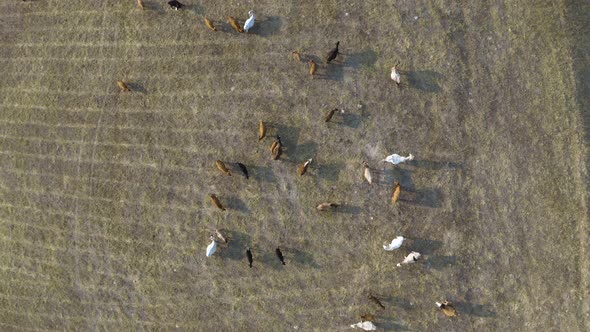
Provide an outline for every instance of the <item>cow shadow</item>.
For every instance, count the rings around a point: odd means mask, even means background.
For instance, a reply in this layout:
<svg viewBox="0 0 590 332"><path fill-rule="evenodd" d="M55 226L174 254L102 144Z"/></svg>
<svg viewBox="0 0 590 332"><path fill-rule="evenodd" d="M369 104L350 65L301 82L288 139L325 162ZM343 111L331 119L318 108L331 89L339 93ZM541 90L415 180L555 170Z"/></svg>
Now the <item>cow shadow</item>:
<svg viewBox="0 0 590 332"><path fill-rule="evenodd" d="M277 131L277 135L281 137L281 141L283 145L283 152L281 158L285 158L294 161L298 160L294 159L297 151L297 144L299 140L300 133L300 129L296 127L281 125L276 125Z"/></svg>
<svg viewBox="0 0 590 332"><path fill-rule="evenodd" d="M165 12L163 6L155 1L146 0L144 3L145 11L151 11L161 14Z"/></svg>
<svg viewBox="0 0 590 332"><path fill-rule="evenodd" d="M385 331L410 331L407 327L401 324L396 322L393 317L377 317L375 323L376 321L376 325Z"/></svg>
<svg viewBox="0 0 590 332"><path fill-rule="evenodd" d="M425 260L425 264L426 268L431 269L439 270L445 268L450 267L455 264L457 260L456 256L448 256L434 255L436 256L431 256L427 259Z"/></svg>
<svg viewBox="0 0 590 332"><path fill-rule="evenodd" d="M335 125L342 126L346 126L352 128L358 128L363 120L359 114L349 113L342 113L339 111L334 114L332 118L327 124L328 126L332 123Z"/></svg>
<svg viewBox="0 0 590 332"><path fill-rule="evenodd" d="M315 260L312 254L308 252L295 248L287 247L281 247L282 251L285 256L285 259L288 267L289 263L289 260L296 264L309 266L315 269L317 269L321 267Z"/></svg>
<svg viewBox="0 0 590 332"><path fill-rule="evenodd" d="M227 197L227 202L228 208L232 210L236 210L245 214L251 214L250 210L244 202L237 196L232 195L228 199Z"/></svg>
<svg viewBox="0 0 590 332"><path fill-rule="evenodd" d="M496 317L496 312L490 309L488 305L476 304L469 302L460 302L462 301L454 302L453 303L461 315L462 314L466 314L481 317Z"/></svg>
<svg viewBox="0 0 590 332"><path fill-rule="evenodd" d="M411 176L413 171L398 167L390 168L388 167L384 169L371 169L373 177L373 182L382 185L389 185L393 186L398 181L402 187L402 196L404 191L411 191L415 188Z"/></svg>
<svg viewBox="0 0 590 332"><path fill-rule="evenodd" d="M132 92L140 93L145 94L147 93L147 91L143 85L135 82L136 83L127 83L128 86Z"/></svg>
<svg viewBox="0 0 590 332"><path fill-rule="evenodd" d="M268 266L276 270L280 270L285 268L286 265L283 265L277 256L274 249L272 250L271 251L269 247L269 250L265 250L260 257L260 260L263 264ZM286 263L287 264L288 264L287 257L285 257ZM284 256L286 255L285 254L283 250L282 251Z"/></svg>
<svg viewBox="0 0 590 332"><path fill-rule="evenodd" d="M399 200L407 204L416 205L432 208L439 208L442 204L442 191L438 188L430 188L414 190L407 188L404 194L404 189L402 184L402 193Z"/></svg>
<svg viewBox="0 0 590 332"><path fill-rule="evenodd" d="M361 66L370 67L374 66L378 58L378 54L374 51L369 49L363 51L350 54L346 55L346 60L345 65L354 68L352 69L357 69L361 67Z"/></svg>
<svg viewBox="0 0 590 332"><path fill-rule="evenodd" d="M358 206L355 206L344 204L337 208L332 210L333 212L338 213L349 214L356 215L360 214L362 210L363 209Z"/></svg>
<svg viewBox="0 0 590 332"><path fill-rule="evenodd" d="M392 297L386 297L384 300L394 306L401 308L405 310L410 310L414 309L414 307L409 300L402 298L394 296L390 296Z"/></svg>
<svg viewBox="0 0 590 332"><path fill-rule="evenodd" d="M437 240L431 240L420 238L410 238L409 250L418 252L422 254L430 255L431 254L442 246L442 242Z"/></svg>
<svg viewBox="0 0 590 332"><path fill-rule="evenodd" d="M343 81L345 63L341 57L338 58L341 60L334 60L327 64L322 62L318 63L318 67L324 68L324 74L321 78L328 80L337 81Z"/></svg>
<svg viewBox="0 0 590 332"><path fill-rule="evenodd" d="M359 128L360 124L361 124L362 120L361 116L359 114L349 113L345 113L343 114L342 115L342 125L352 128Z"/></svg>
<svg viewBox="0 0 590 332"><path fill-rule="evenodd" d="M319 166L318 175L321 179L323 179L331 181L337 181L339 177L340 172L344 169L344 164L342 163L337 163L333 164L327 164L321 165Z"/></svg>
<svg viewBox="0 0 590 332"><path fill-rule="evenodd" d="M310 158L314 158L317 152L318 148L318 144L314 142L309 141L302 144L296 145L294 153L298 156L301 156L302 160L298 160L298 163L302 163L306 160Z"/></svg>
<svg viewBox="0 0 590 332"><path fill-rule="evenodd" d="M251 33L259 35L263 37L268 37L275 34L279 33L283 24L283 19L278 16L270 16L260 20L257 18L254 26L250 30Z"/></svg>
<svg viewBox="0 0 590 332"><path fill-rule="evenodd" d="M441 87L439 86L438 81L443 77L440 73L430 70L423 70L421 71L401 71L401 73L407 76L409 85L419 90L427 92L437 93L441 91Z"/></svg>
<svg viewBox="0 0 590 332"><path fill-rule="evenodd" d="M277 182L277 178L273 171L271 167L266 166L250 165L245 165L248 170L250 178L257 182Z"/></svg>
<svg viewBox="0 0 590 332"><path fill-rule="evenodd" d="M240 260L245 258L246 254L246 249L251 246L251 236L245 233L237 231L225 230L224 234L228 241L227 245L225 244L220 244L219 256L224 259Z"/></svg>
<svg viewBox="0 0 590 332"><path fill-rule="evenodd" d="M184 7L186 11L188 11L192 12L197 16L202 16L204 12L203 6L202 6L198 4L195 4L191 5L187 5ZM203 21L205 20L203 19L202 19ZM204 25L204 22L203 23Z"/></svg>

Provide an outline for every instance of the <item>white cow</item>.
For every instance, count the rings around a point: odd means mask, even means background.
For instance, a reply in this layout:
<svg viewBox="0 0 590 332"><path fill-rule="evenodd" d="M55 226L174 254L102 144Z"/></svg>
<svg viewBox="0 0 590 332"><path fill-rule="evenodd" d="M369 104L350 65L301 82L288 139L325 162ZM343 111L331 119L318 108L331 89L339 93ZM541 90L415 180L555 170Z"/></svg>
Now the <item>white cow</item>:
<svg viewBox="0 0 590 332"><path fill-rule="evenodd" d="M255 14L253 10L250 10L248 14L250 15L250 18L245 21L244 28L245 32L248 32L253 26L255 22L255 18L256 18Z"/></svg>
<svg viewBox="0 0 590 332"><path fill-rule="evenodd" d="M350 325L353 328L360 328L366 331L372 331L376 330L376 325L369 321L364 321L359 323Z"/></svg>
<svg viewBox="0 0 590 332"><path fill-rule="evenodd" d="M216 250L217 248L217 242L215 241L213 236L211 234L210 239L212 242L207 246L206 253L206 257L211 257Z"/></svg>
<svg viewBox="0 0 590 332"><path fill-rule="evenodd" d="M418 260L421 255L420 253L416 252L410 252L412 253L408 254L402 262L397 264L398 267L402 265L414 263Z"/></svg>
<svg viewBox="0 0 590 332"><path fill-rule="evenodd" d="M393 154L389 156L382 160L384 162L389 162L395 165L405 162L409 160L413 160L414 158L415 157L411 154L410 153L408 157L404 157L397 154Z"/></svg>
<svg viewBox="0 0 590 332"><path fill-rule="evenodd" d="M403 236L399 236L392 240L392 242L388 245L383 245L383 248L387 251L392 251L396 249L400 248L404 240L404 238Z"/></svg>

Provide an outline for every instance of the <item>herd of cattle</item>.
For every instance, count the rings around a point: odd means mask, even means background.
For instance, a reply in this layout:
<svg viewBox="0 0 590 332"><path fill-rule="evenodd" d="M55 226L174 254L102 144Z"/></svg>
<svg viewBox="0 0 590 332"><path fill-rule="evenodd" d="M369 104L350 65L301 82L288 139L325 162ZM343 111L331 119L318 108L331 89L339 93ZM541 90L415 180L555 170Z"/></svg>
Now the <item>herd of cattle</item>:
<svg viewBox="0 0 590 332"><path fill-rule="evenodd" d="M235 30L240 33L247 33L255 24L256 16L253 11L249 11L249 17L245 22L243 26L239 24L237 19L229 16L228 21ZM206 257L211 257L216 252L218 245L216 238L227 244L229 239L223 235L219 229L214 229L215 235L210 235L211 242L206 249ZM361 318L361 322L350 326L360 328L367 331L376 330L375 324L371 322L375 317L370 314L363 314ZM270 147L271 160L279 160L281 156L283 147L280 136L277 135ZM415 156L411 154L406 157L397 154L393 154L381 160L395 165L413 160ZM441 303L436 302L436 304L446 316L453 317L457 315L457 311L451 302L447 300ZM326 66L338 57L340 42L336 42L335 47L328 52L324 58ZM316 207L318 211L327 211L338 208L342 204L335 202L322 202ZM397 266L414 263L418 261L421 256L418 252L412 251ZM388 245L384 245L384 249L388 251L400 248L404 241L404 237L398 236ZM391 78L397 85L401 85L401 75L396 64L391 69ZM367 182L371 185L373 177L370 167L367 163L363 162L363 175ZM232 177L232 173L223 161L217 160L214 165L225 175ZM303 176L312 162L311 157L298 166L297 175ZM402 189L400 183L396 182L391 199L393 203L398 202ZM221 210L226 211L216 194L208 194L213 206ZM258 137L259 141L266 137L266 124L260 120ZM317 70L318 63L309 59L309 74L313 78ZM249 267L253 267L254 257L249 246L245 251ZM177 0L168 1L169 6L177 11L185 6ZM285 259L279 245L274 251L282 265L286 265ZM218 30L213 21L205 16L204 20L206 27L213 31ZM249 171L243 163L236 163L245 178L249 180ZM127 83L118 79L117 84L123 92L130 92L131 90ZM374 294L369 294L367 298L382 308L386 308ZM328 110L324 118L324 122L329 122L338 109ZM297 61L302 61L302 54L298 51L294 51L291 56ZM147 9L143 0L137 0L138 6L142 9Z"/></svg>

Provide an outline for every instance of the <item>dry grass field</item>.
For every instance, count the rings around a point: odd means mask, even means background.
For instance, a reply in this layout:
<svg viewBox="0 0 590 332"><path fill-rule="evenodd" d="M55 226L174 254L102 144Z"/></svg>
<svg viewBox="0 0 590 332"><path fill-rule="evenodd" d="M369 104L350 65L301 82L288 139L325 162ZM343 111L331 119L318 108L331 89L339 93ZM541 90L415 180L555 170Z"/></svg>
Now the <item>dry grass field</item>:
<svg viewBox="0 0 590 332"><path fill-rule="evenodd" d="M145 0L146 10L140 10L133 0L5 0L0 3L0 330L48 330L345 331L365 313L372 313L380 331L590 331L590 249L587 205L590 73L590 4L586 1L482 1L402 0L240 1L184 0L186 8L175 12L162 0ZM210 258L204 257L210 231L217 226L231 239ZM226 21L229 14L243 23L250 9L257 11L256 25L249 34L237 34ZM294 49L319 63L317 78L309 79L307 64L290 59ZM455 303L460 316L448 319L434 305L447 298ZM271 161L269 147L277 133L286 147L280 161ZM379 161L391 153L416 156L414 161L395 166ZM401 249L387 253L381 246L399 234L409 238ZM410 249L423 253L423 262L396 268ZM338 40L342 54L329 66L320 61ZM389 77L391 66L399 61L404 85L398 89ZM345 204L335 212L317 212L315 206L325 200ZM400 202L392 204L390 199L396 180L404 186ZM370 185L362 178L364 160L373 168L374 183ZM298 177L296 167L309 157L314 159L306 175ZM258 142L258 120L268 122L268 138ZM214 167L217 159L227 162L234 176L226 176ZM344 110L326 124L322 121L325 111L337 107ZM217 210L208 199L214 192L228 211ZM233 163L244 162L251 174L247 181ZM221 31L209 32L202 19L210 17ZM283 267L273 253L280 244L287 263ZM121 93L115 80L127 81L133 92ZM255 266L248 268L245 249L252 246ZM369 292L383 300L384 310L368 300Z"/></svg>

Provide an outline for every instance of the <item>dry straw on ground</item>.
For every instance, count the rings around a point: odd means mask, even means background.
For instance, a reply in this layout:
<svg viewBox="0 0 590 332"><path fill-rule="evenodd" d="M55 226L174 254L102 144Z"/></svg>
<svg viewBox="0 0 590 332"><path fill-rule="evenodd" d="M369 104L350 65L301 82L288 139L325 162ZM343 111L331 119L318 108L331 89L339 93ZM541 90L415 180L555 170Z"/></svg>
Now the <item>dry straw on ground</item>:
<svg viewBox="0 0 590 332"><path fill-rule="evenodd" d="M314 1L237 3L187 0L184 8L175 12L163 1L144 0L144 11L133 1L38 1L2 1L0 9L0 324L1 330L175 330L260 331L342 331L369 312L380 329L422 331L484 331L589 330L587 184L584 110L588 110L588 5L582 2L516 1L491 2L409 1ZM257 11L256 25L245 35L233 31L226 18L231 15L243 24L250 9ZM395 151L412 151L416 160L395 167L378 161ZM212 229L221 228L229 243L220 242L213 258L204 257ZM451 320L439 313L433 302L450 299L460 314ZM406 246L388 253L381 244L400 234L408 238ZM278 133L285 149L279 161L271 160L268 148ZM423 253L424 261L395 269L409 250ZM300 161L313 157L313 167L301 178L294 171ZM327 66L322 59L339 39L341 54ZM343 205L330 212L317 212L317 203L335 200ZM234 176L224 176L211 163L216 159L226 161ZM401 88L390 79L391 67L400 60ZM363 159L373 168L371 186L361 177ZM404 189L399 201L391 205L391 189L397 181ZM208 193L217 193L227 211L219 211L209 202ZM330 107L347 110L326 123L321 119ZM267 124L267 140L255 140L260 118ZM236 175L236 161L247 167L250 179ZM386 308L378 310L366 297L374 293ZM309 79L309 59L319 64L315 79ZM132 92L122 93L113 82L124 79ZM213 34L203 22L205 15L220 29ZM252 247L255 263L248 268L246 248ZM304 62L290 60L293 49L304 55ZM274 253L279 244L285 259L284 267Z"/></svg>

